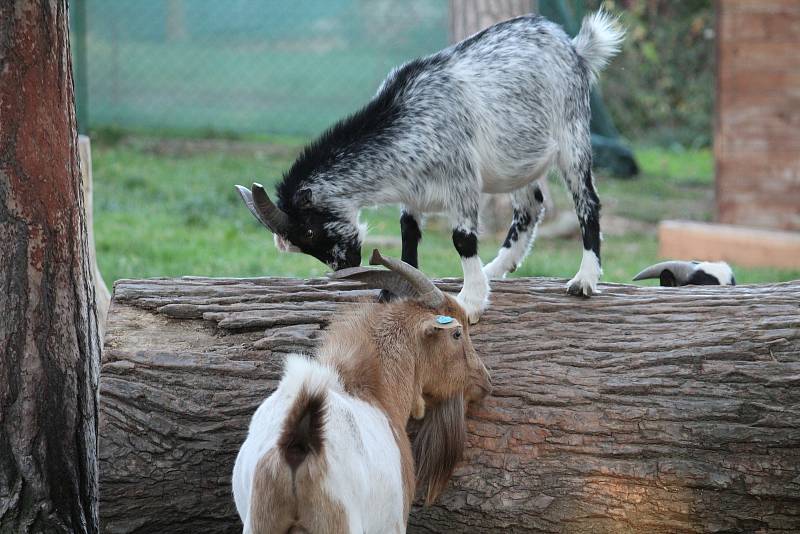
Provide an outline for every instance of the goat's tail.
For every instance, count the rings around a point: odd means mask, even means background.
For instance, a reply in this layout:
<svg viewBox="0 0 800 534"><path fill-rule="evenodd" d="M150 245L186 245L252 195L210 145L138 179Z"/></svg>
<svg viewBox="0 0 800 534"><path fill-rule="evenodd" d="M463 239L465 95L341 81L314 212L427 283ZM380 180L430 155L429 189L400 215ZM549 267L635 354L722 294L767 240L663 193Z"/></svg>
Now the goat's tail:
<svg viewBox="0 0 800 534"><path fill-rule="evenodd" d="M324 430L326 415L326 407L327 389L339 381L333 370L307 358L295 356L287 359L286 376L300 380L295 398L286 416L277 446L283 457L294 473L309 455L322 456L324 445Z"/></svg>
<svg viewBox="0 0 800 534"><path fill-rule="evenodd" d="M601 10L585 17L579 32L572 42L577 52L588 64L591 74L591 79L593 83L612 57L619 52L625 33L619 26L617 20L605 11Z"/></svg>

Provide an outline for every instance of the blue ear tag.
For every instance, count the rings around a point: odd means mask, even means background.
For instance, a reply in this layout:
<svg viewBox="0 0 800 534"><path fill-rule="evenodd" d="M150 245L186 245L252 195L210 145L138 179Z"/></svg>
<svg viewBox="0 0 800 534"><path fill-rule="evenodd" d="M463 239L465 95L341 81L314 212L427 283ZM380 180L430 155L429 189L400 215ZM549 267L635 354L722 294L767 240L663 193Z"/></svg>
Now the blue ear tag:
<svg viewBox="0 0 800 534"><path fill-rule="evenodd" d="M444 325L447 324L451 323L455 320L453 318L449 316L439 315L436 319L437 323Z"/></svg>

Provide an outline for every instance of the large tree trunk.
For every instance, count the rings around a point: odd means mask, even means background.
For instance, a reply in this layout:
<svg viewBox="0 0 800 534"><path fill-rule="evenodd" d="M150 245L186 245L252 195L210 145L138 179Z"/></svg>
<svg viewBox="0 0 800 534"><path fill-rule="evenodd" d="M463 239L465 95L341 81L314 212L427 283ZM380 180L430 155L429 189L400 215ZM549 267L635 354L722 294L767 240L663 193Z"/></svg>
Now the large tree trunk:
<svg viewBox="0 0 800 534"><path fill-rule="evenodd" d="M97 379L100 346L94 304L94 294L84 220L75 123L66 1L39 2L19 0L0 2L0 286L0 533L54 532L97 532Z"/></svg>
<svg viewBox="0 0 800 534"><path fill-rule="evenodd" d="M756 287L663 289L608 285L600 295L587 300L565 296L562 280L514 279L494 283L493 304L473 331L476 346L493 375L494 393L471 415L467 456L436 507L413 510L410 532L619 532L800 531L800 283ZM240 532L231 494L229 474L253 411L276 385L285 353L312 350L320 331L341 303L376 293L349 283L282 279L217 280L188 278L117 282L108 323L102 369L100 420L101 521L106 533ZM448 280L440 286L454 292L460 285Z"/></svg>

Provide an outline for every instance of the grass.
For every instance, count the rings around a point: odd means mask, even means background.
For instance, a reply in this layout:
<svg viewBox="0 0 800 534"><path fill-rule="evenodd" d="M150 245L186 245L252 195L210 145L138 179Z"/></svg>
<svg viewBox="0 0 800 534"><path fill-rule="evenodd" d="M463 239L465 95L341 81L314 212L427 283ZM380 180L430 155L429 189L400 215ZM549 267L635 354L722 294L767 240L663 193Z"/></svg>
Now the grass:
<svg viewBox="0 0 800 534"><path fill-rule="evenodd" d="M277 253L269 233L261 228L241 204L232 184L256 181L272 185L290 164L300 145L294 140L260 150L220 150L213 153L191 152L166 156L153 149L156 144L137 138L113 144L97 143L93 148L96 244L100 269L107 282L123 278L193 275L246 277L267 275L305 277L324 275L326 266L306 255ZM604 282L627 282L643 267L658 260L655 223L664 218L710 219L713 199L711 154L707 150L682 152L648 148L637 151L644 173L638 180L618 180L599 175L598 185L607 221L603 246ZM512 276L538 276L571 277L579 266L581 247L578 239L539 238L528 261ZM461 276L460 264L443 221L434 218L426 225L419 258L424 271L432 276ZM364 212L372 236L399 237L398 210L393 206ZM800 272L734 267L739 283L783 281L800 278ZM551 179L551 191L559 209L571 210L569 198L561 183ZM484 261L490 260L501 242L498 237L482 236L479 250ZM398 246L380 246L386 254L400 255ZM366 257L373 246L368 242L362 251Z"/></svg>

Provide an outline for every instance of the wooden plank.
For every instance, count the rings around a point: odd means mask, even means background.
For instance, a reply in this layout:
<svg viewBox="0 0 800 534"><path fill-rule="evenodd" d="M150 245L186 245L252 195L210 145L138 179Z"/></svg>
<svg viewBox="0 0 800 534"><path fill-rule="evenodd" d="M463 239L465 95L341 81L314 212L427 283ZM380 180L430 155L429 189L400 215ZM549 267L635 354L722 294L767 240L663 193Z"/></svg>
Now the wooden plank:
<svg viewBox="0 0 800 534"><path fill-rule="evenodd" d="M743 266L756 267L764 266L794 269L800 269L800 232L792 232L772 230L763 230L723 224L703 223L684 221L663 221L659 227L659 255L666 258L689 260L726 260Z"/></svg>

